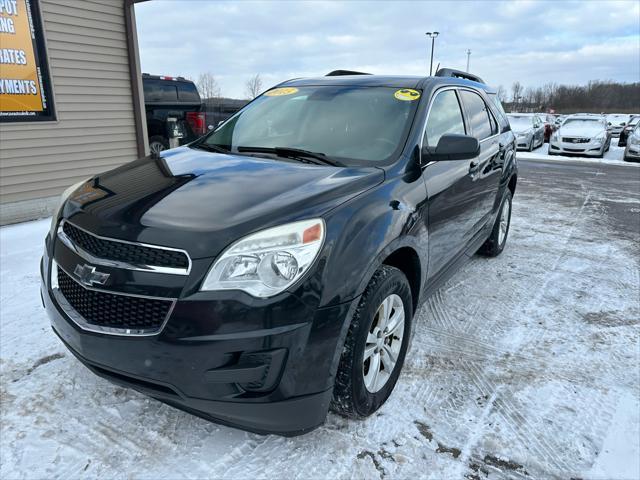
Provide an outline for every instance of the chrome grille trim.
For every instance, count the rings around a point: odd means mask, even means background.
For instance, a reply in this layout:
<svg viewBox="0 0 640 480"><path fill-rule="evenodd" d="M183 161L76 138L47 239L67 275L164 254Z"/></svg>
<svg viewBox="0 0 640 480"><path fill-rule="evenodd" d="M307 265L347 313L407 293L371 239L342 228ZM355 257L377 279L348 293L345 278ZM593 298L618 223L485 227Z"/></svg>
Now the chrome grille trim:
<svg viewBox="0 0 640 480"><path fill-rule="evenodd" d="M65 269L52 260L49 276L49 284L54 297L58 304L68 317L79 327L83 330L102 334L124 336L150 336L157 335L162 332L168 321L175 307L177 298L157 297L124 293L103 289L88 287L77 281L76 278ZM161 324L158 328L152 330L136 329L124 329L101 326L89 323L66 299L60 289L58 283L58 269L60 269L76 283L86 290L90 290L115 295L167 301L172 302L166 316Z"/></svg>
<svg viewBox="0 0 640 480"><path fill-rule="evenodd" d="M107 237L97 235L82 228L67 220L63 220L58 224L57 236L64 244L82 258L93 264L122 269L178 275L187 275L191 272L192 261L189 255L185 250L181 249L128 241ZM148 248L168 251L179 252L186 256L188 263L187 268L171 267L132 263L116 260L101 258L95 256L78 245L64 232L63 227L66 222L74 227L96 238L107 241L139 246Z"/></svg>

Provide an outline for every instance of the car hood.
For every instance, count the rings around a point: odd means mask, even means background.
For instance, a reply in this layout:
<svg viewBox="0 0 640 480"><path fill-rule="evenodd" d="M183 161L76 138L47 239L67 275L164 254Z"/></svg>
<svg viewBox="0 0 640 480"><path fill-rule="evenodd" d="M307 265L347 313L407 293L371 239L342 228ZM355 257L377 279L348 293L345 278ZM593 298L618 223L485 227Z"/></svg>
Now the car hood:
<svg viewBox="0 0 640 480"><path fill-rule="evenodd" d="M64 207L64 217L100 236L185 249L195 258L215 256L226 246L249 233L287 222L318 217L384 180L384 170L373 167L354 167L346 168L298 163L266 158L212 153L187 147L181 147L162 152L161 158L144 158L95 177L74 193Z"/></svg>
<svg viewBox="0 0 640 480"><path fill-rule="evenodd" d="M606 133L604 129L598 126L592 127L581 125L583 126L564 126L559 129L559 136L592 138L600 134Z"/></svg>
<svg viewBox="0 0 640 480"><path fill-rule="evenodd" d="M524 129L520 128L520 129L516 127L516 128L513 129L513 132L517 135L525 135L529 134L533 132L533 128L526 128Z"/></svg>

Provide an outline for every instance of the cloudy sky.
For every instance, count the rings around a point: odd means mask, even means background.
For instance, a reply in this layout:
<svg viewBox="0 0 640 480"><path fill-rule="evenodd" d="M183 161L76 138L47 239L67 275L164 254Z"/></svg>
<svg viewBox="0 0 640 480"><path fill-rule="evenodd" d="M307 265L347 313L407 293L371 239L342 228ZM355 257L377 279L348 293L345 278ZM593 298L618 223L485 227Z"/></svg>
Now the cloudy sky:
<svg viewBox="0 0 640 480"><path fill-rule="evenodd" d="M289 78L322 75L334 69L350 69L382 74L427 75L430 43L424 32L435 30L441 32L436 41L434 64L463 69L466 65L466 50L471 49L471 70L493 85L509 87L516 79L526 86L536 86L549 82L579 84L598 79L631 82L640 80L640 4L637 0L609 1L436 2L374 2L358 1L346 2L240 1L234 2L153 0L136 5L142 72L195 77L202 72L211 72L217 78L224 96L240 98L245 97L245 84L248 78L259 72L266 88Z"/></svg>

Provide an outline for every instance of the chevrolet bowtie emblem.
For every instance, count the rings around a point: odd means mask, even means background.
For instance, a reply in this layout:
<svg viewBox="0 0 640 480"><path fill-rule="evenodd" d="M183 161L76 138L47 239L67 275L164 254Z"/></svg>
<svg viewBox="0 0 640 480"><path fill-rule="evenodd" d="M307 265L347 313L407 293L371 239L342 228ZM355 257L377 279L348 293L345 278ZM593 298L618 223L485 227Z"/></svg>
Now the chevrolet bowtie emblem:
<svg viewBox="0 0 640 480"><path fill-rule="evenodd" d="M74 273L79 281L84 285L90 287L95 284L104 285L109 277L110 275L106 273L97 272L95 267L87 265L82 265L78 264L74 269Z"/></svg>

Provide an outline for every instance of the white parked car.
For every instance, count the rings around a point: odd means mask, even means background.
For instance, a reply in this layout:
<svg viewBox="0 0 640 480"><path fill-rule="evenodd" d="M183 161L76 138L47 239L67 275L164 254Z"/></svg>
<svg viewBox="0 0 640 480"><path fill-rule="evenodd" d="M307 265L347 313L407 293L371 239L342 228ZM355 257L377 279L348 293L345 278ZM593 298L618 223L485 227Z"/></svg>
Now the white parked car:
<svg viewBox="0 0 640 480"><path fill-rule="evenodd" d="M621 132L624 128L630 119L630 114L610 114L606 116L608 124L608 129L612 136L619 136Z"/></svg>
<svg viewBox="0 0 640 480"><path fill-rule="evenodd" d="M508 114L507 116L512 130L516 137L517 149L524 149L530 151L544 144L544 122L538 115L516 114Z"/></svg>
<svg viewBox="0 0 640 480"><path fill-rule="evenodd" d="M551 137L549 144L549 155L566 155L577 154L583 156L593 156L602 158L610 146L611 136L607 129L608 125L605 117L598 115L577 114L567 117L558 130L555 131Z"/></svg>
<svg viewBox="0 0 640 480"><path fill-rule="evenodd" d="M640 124L636 124L635 128L628 136L623 158L626 161L640 161Z"/></svg>

